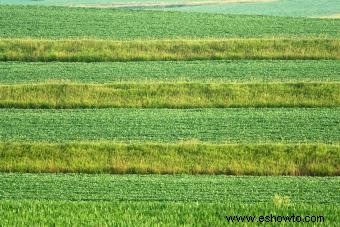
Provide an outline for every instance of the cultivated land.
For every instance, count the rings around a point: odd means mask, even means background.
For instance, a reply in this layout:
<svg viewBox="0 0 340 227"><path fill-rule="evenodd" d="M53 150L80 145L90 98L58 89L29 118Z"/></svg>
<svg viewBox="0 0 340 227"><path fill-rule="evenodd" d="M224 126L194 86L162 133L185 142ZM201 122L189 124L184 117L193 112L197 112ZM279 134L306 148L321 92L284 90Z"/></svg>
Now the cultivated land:
<svg viewBox="0 0 340 227"><path fill-rule="evenodd" d="M0 18L0 37L5 38L49 38L53 39L62 38L95 38L121 40L144 39L198 38L263 38L284 37L289 38L293 37L308 38L336 38L340 37L340 20L312 19L284 17L262 16L228 15L197 13L163 12L126 10L70 8L56 7L12 6L0 6L1 13ZM35 18L41 18L39 21Z"/></svg>
<svg viewBox="0 0 340 227"><path fill-rule="evenodd" d="M239 142L248 143L308 143L318 142L325 143L338 143L340 139L339 114L340 108L260 108L192 109L120 109L82 109L62 110L0 109L0 123L1 127L0 136L0 141L47 141L54 142L90 140L94 141L98 140L125 141L129 142L138 141L171 142L193 140L209 142L235 143Z"/></svg>
<svg viewBox="0 0 340 227"><path fill-rule="evenodd" d="M230 224L224 216L231 215L323 215L327 226L334 226L339 223L340 127L340 43L340 20L294 17L278 17L278 15L317 17L334 17L338 12L338 2L283 0L266 2L215 4L192 1L130 1L126 0L46 1L2 0L0 6L0 225L68 225L177 226L217 226ZM170 10L211 12L207 13L165 12ZM247 14L252 15L228 15L228 13ZM14 4L31 4L36 6L23 6ZM253 16L260 13L273 16ZM106 9L112 6L124 9ZM169 4L179 4L169 8Z"/></svg>
<svg viewBox="0 0 340 227"><path fill-rule="evenodd" d="M228 83L232 82L243 83L262 83L285 82L340 82L340 62L336 60L244 60L213 60L211 61L165 61L123 62L108 62L92 63L72 62L68 63L60 62L51 62L47 63L37 62L0 62L0 68L1 72L0 83L9 85L14 84L53 83L67 82L78 83L103 84L118 82L133 82L137 83L158 82L205 82Z"/></svg>

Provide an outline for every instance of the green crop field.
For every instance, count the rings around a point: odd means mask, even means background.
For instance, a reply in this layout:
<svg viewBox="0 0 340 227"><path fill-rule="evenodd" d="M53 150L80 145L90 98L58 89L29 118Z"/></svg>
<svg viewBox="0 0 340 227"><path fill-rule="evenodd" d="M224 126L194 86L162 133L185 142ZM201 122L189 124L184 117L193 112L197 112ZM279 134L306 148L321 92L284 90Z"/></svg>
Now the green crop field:
<svg viewBox="0 0 340 227"><path fill-rule="evenodd" d="M258 109L254 108L210 109L122 109L80 109L64 110L0 109L0 140L29 141L70 141L93 140L136 141L159 141L169 142L193 140L230 143L247 142L262 143L267 142L292 143L315 142L336 143L340 142L340 135L339 118L340 108L270 108Z"/></svg>
<svg viewBox="0 0 340 227"><path fill-rule="evenodd" d="M250 226L254 224L312 226L336 226L340 221L340 7L337 0L57 0L0 0L0 226L223 226L227 225Z"/></svg>
<svg viewBox="0 0 340 227"><path fill-rule="evenodd" d="M269 16L248 16L195 13L135 11L128 10L94 9L51 7L15 6L4 6L0 5L0 37L5 38L25 38L29 37L42 38L75 38L79 37L111 39L119 40L134 39L160 39L183 38L241 38L246 37L250 38L263 37L269 38L276 37L301 37L305 38L318 37L336 38L340 37L340 20L311 19L286 17L284 18Z"/></svg>
<svg viewBox="0 0 340 227"><path fill-rule="evenodd" d="M9 85L14 84L53 83L61 83L65 82L99 84L104 84L118 82L174 82L178 81L183 82L221 82L225 83L230 82L236 83L293 82L340 82L340 61L334 60L244 60L230 60L226 61L222 60L213 60L211 61L177 61L111 62L90 63L74 62L50 62L46 63L36 62L0 62L0 68L1 72L0 83Z"/></svg>

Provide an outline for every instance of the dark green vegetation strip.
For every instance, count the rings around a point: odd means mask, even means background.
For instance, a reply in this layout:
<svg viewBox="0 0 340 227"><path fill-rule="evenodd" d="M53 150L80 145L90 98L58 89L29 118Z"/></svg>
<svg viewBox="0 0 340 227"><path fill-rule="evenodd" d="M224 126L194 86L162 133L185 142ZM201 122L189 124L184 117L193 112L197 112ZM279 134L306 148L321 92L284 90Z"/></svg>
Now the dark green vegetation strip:
<svg viewBox="0 0 340 227"><path fill-rule="evenodd" d="M199 176L181 175L113 175L101 174L97 175L71 174L10 174L0 173L0 200L19 200L26 199L64 201L143 201L193 202L246 203L272 202L273 198L276 194L289 197L292 203L321 204L331 204L335 205L340 203L340 177L245 177L217 176L203 175Z"/></svg>
<svg viewBox="0 0 340 227"><path fill-rule="evenodd" d="M234 108L230 109L85 109L63 110L38 110L0 109L0 141L71 141L92 140L139 141L154 141L165 142L194 139L204 141L232 143L237 142L252 142L256 143L267 142L293 143L297 142L328 143L338 143L340 139L340 108L266 108L262 109L250 108Z"/></svg>
<svg viewBox="0 0 340 227"><path fill-rule="evenodd" d="M34 143L0 143L0 172L33 172L37 173L44 172L58 173L62 172L73 173L107 173L124 174L129 173L148 174L152 173L163 174L174 174L178 173L193 174L216 174L239 175L318 175L323 176L340 175L340 146L320 144L288 145L266 144L262 145L250 144L227 145L193 143L167 144L158 144L144 143L128 144L106 143L80 143L58 144Z"/></svg>
<svg viewBox="0 0 340 227"><path fill-rule="evenodd" d="M217 37L221 38L228 37L312 37L340 37L340 20L330 20L282 17L262 16L226 15L219 15L199 13L157 12L120 10L84 9L56 7L12 6L0 6L0 37L26 37L49 38L67 38L84 37L112 39L137 39L164 38L198 38Z"/></svg>
<svg viewBox="0 0 340 227"><path fill-rule="evenodd" d="M0 61L57 61L76 62L80 61L85 62L120 61L146 61L169 60L209 60L232 59L282 59L286 60L305 59L340 59L340 39L233 39L180 40L150 40L120 41L98 40L52 40L30 39L0 39Z"/></svg>
<svg viewBox="0 0 340 227"><path fill-rule="evenodd" d="M250 215L258 217L272 214L284 216L300 215L303 218L307 216L324 216L324 225L335 226L340 222L339 214L340 210L339 205L315 204L295 204L293 201L286 204L284 198L282 201L273 199L273 202L256 204L220 203L173 202L103 202L83 201L79 202L65 201L36 201L38 200L22 201L12 200L0 201L0 212L1 224L8 226L18 226L22 225L29 226L37 225L60 226L81 226L85 223L90 226L179 226L228 226L232 223L226 221L226 216L234 215L241 216ZM232 226L244 226L245 223L237 223L235 221ZM316 222L312 224L321 224Z"/></svg>
<svg viewBox="0 0 340 227"><path fill-rule="evenodd" d="M97 108L123 107L134 108L202 108L251 107L335 107L340 106L340 83L300 83L262 84L258 83L254 84L232 84L212 83L208 84L198 83L147 83L143 84L135 83L131 84L127 83L104 85L68 84L63 84L18 85L0 85L0 107L5 108L47 108L51 109L56 108Z"/></svg>
<svg viewBox="0 0 340 227"><path fill-rule="evenodd" d="M129 82L133 81L138 82L175 81L226 82L324 82L340 82L340 61L332 60L296 60L292 61L280 60L218 60L214 61L158 61L136 62L103 62L99 63L63 62L51 62L47 63L35 62L31 63L23 62L0 62L0 83L5 84L30 83L39 83L49 81L68 81L82 83L96 83Z"/></svg>

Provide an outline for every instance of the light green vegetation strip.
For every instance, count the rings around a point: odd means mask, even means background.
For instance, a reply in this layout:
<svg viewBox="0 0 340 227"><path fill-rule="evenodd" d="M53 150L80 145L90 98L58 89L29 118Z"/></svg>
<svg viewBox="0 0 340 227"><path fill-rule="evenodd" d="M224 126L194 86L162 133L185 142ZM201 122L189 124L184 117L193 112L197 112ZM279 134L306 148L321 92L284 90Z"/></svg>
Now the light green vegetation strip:
<svg viewBox="0 0 340 227"><path fill-rule="evenodd" d="M273 198L276 194L289 197L292 203L321 204L336 205L340 203L340 177L242 177L202 175L198 176L184 175L112 175L102 174L96 175L76 174L10 174L0 173L0 200L31 200L76 201L153 201L176 202L201 202L247 204L251 204L263 202L272 202Z"/></svg>
<svg viewBox="0 0 340 227"><path fill-rule="evenodd" d="M84 109L62 110L44 110L0 109L0 141L80 141L84 140L145 141L153 141L166 142L190 140L231 143L247 142L260 143L298 143L302 142L339 143L340 139L340 129L339 125L340 113L340 108L266 108L262 109L250 108L234 108L230 109Z"/></svg>
<svg viewBox="0 0 340 227"><path fill-rule="evenodd" d="M61 6L72 6L115 7L123 6L126 7L133 7L136 9L153 9L151 4L156 4L154 9L159 10L175 11L196 12L222 13L233 14L262 15L285 16L304 16L308 17L315 16L322 16L336 14L340 12L340 7L337 0L287 0L257 1L255 0L238 3L237 0L233 1L210 1L213 3L207 4L209 1L203 0L140 0L60 0L46 0L42 1L22 0L2 0L0 4L11 4L34 5Z"/></svg>
<svg viewBox="0 0 340 227"><path fill-rule="evenodd" d="M72 8L58 7L14 6L0 6L0 37L4 37L11 38L15 37L60 38L74 38L85 37L122 40L125 39L149 39L153 38L157 39L186 38L206 38L217 37L221 38L254 37L265 37L269 38L276 37L317 37L340 38L340 20L335 20L313 19L263 16L228 15L197 13L159 12L125 10Z"/></svg>
<svg viewBox="0 0 340 227"><path fill-rule="evenodd" d="M197 12L218 13L231 14L254 15L270 15L277 16L314 17L339 14L340 10L340 6L338 0L273 0L275 1L262 2L244 3L238 3L216 4L196 6L170 7L162 8L163 10L172 11ZM160 10L157 7L156 10Z"/></svg>
<svg viewBox="0 0 340 227"><path fill-rule="evenodd" d="M340 175L340 145L310 144L300 145L254 144L222 145L197 143L197 142L174 144L159 144L145 143L127 144L107 143L79 143L57 144L35 143L0 143L0 172L24 172L38 173L42 172L61 173L105 173L124 174L129 173L148 174L152 173L163 174L216 174L239 175L314 175L327 176Z"/></svg>
<svg viewBox="0 0 340 227"><path fill-rule="evenodd" d="M292 61L280 60L218 60L214 61L163 61L131 62L107 62L93 63L71 62L51 62L47 63L35 62L31 63L23 62L0 62L0 84L13 84L70 81L68 82L87 83L98 83L129 82L133 81L138 82L171 82L175 81L198 82L236 82L240 83L265 82L340 82L340 61L332 60L296 60Z"/></svg>
<svg viewBox="0 0 340 227"><path fill-rule="evenodd" d="M340 220L338 213L340 212L339 206L335 205L315 204L296 204L288 199L273 196L273 202L257 204L217 203L177 202L105 202L82 201L80 202L64 201L47 201L27 200L23 201L13 200L0 201L0 212L1 223L6 226L16 226L21 225L30 226L34 225L63 226L81 226L85 223L91 226L181 226L228 226L232 224L234 226L241 226L253 224L245 222L241 223L236 222L232 223L227 221L226 217L231 215L242 216L250 215L258 217L263 216L277 215L286 216L298 215L303 218L307 216L324 216L323 223L314 223L308 219L309 223L286 222L298 226L307 224L336 226ZM312 221L317 221L313 217Z"/></svg>
<svg viewBox="0 0 340 227"><path fill-rule="evenodd" d="M80 61L87 62L116 61L146 61L169 60L208 60L231 59L282 59L286 60L305 59L340 59L340 39L233 39L180 40L150 40L120 41L98 40L52 40L30 39L0 39L0 61L59 61L76 62Z"/></svg>
<svg viewBox="0 0 340 227"><path fill-rule="evenodd" d="M335 107L340 106L340 83L295 83L253 84L193 83L125 83L106 85L65 84L12 85L0 85L0 108L65 108L120 108L124 107L133 108L202 108L251 107Z"/></svg>

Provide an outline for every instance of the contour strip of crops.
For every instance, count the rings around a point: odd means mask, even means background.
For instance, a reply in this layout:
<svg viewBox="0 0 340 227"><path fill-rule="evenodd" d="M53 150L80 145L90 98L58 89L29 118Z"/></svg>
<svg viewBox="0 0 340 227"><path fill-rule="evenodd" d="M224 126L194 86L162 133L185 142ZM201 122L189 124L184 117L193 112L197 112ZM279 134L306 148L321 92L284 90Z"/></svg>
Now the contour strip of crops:
<svg viewBox="0 0 340 227"><path fill-rule="evenodd" d="M205 82L209 83L214 82L260 83L279 82L340 82L340 62L336 60L293 60L289 61L281 60L218 60L214 61L156 61L124 62L97 62L93 63L71 62L0 62L0 69L1 73L0 84L27 84L48 82L52 83L67 82L98 84L118 82L136 82L140 83L159 82Z"/></svg>
<svg viewBox="0 0 340 227"><path fill-rule="evenodd" d="M80 141L87 140L96 141L100 140L119 141L148 141L169 142L193 140L221 143L229 143L248 142L259 143L263 142L270 143L300 143L304 142L339 143L340 139L339 114L340 108L243 108L221 109L212 108L202 109L126 109L83 109L61 110L0 109L0 141Z"/></svg>

